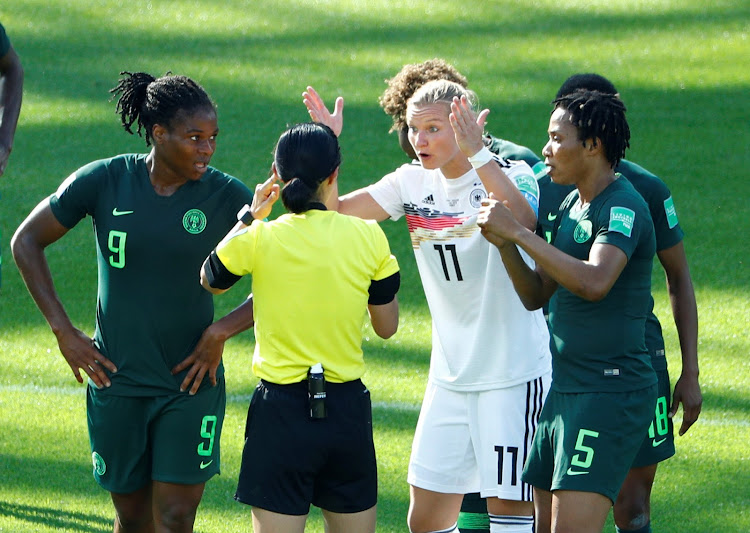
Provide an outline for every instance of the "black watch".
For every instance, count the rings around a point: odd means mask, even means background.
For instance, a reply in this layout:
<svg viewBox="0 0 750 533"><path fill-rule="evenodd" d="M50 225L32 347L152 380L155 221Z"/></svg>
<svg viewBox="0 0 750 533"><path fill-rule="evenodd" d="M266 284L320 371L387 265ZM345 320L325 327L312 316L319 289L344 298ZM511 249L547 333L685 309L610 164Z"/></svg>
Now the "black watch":
<svg viewBox="0 0 750 533"><path fill-rule="evenodd" d="M253 216L249 205L245 204L237 214L237 220L248 226L255 220Z"/></svg>

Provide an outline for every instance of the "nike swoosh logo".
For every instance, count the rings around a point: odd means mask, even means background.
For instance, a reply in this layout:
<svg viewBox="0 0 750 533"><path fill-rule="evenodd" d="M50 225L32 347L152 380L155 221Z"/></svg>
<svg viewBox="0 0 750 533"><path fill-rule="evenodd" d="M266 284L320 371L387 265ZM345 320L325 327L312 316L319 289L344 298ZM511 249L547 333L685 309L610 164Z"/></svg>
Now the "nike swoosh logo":
<svg viewBox="0 0 750 533"><path fill-rule="evenodd" d="M587 471L576 471L572 470L572 467L569 467L568 471L567 469L567 474L573 476L578 475L582 475L589 474L589 472Z"/></svg>
<svg viewBox="0 0 750 533"><path fill-rule="evenodd" d="M547 217L548 221L554 221L557 217L557 213L553 214L552 213L548 213Z"/></svg>
<svg viewBox="0 0 750 533"><path fill-rule="evenodd" d="M210 462L204 463L202 460L200 464L200 469L204 469L206 468L213 463L213 460L209 461Z"/></svg>
<svg viewBox="0 0 750 533"><path fill-rule="evenodd" d="M131 214L135 211L130 210L128 211L118 211L117 207L116 209L115 207L112 212L112 215L115 216L121 216Z"/></svg>
<svg viewBox="0 0 750 533"><path fill-rule="evenodd" d="M657 447L667 440L665 437L664 439L658 440L659 441L655 440L652 441L652 445L654 448Z"/></svg>

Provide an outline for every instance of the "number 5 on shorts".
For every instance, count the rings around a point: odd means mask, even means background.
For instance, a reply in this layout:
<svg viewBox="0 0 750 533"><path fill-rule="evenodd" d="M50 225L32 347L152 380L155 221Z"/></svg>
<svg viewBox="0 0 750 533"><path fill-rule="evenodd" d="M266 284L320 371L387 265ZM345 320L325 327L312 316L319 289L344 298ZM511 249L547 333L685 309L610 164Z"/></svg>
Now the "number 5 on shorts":
<svg viewBox="0 0 750 533"><path fill-rule="evenodd" d="M572 457L571 462L572 465L584 469L588 469L592 463L595 451L591 447L583 445L583 440L588 436L594 438L598 437L600 433L591 430L581 429L578 434L577 441L576 440L575 450L585 454L585 459L581 459L581 453L576 454Z"/></svg>

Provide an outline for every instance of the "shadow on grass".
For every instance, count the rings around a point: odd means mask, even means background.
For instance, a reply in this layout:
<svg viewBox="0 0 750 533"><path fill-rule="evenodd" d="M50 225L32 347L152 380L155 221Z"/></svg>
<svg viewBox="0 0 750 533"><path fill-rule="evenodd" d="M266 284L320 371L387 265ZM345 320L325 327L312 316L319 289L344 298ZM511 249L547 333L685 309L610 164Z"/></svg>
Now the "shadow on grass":
<svg viewBox="0 0 750 533"><path fill-rule="evenodd" d="M49 507L19 504L12 502L0 501L0 517L8 517L34 525L57 529L67 529L82 532L99 533L112 527L112 520L97 515L78 512L66 511Z"/></svg>

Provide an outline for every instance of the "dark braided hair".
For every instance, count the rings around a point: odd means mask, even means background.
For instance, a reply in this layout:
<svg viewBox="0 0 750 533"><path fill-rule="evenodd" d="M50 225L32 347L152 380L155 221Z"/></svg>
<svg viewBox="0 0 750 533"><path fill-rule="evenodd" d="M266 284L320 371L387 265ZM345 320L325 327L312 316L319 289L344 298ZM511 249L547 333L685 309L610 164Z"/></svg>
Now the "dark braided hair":
<svg viewBox="0 0 750 533"><path fill-rule="evenodd" d="M137 124L137 134L145 137L147 147L151 142L151 132L154 125L159 124L169 128L176 115L181 112L189 113L201 109L210 108L215 110L215 105L202 87L191 79L185 76L167 74L159 79L143 72L134 73L123 71L117 85L108 92L118 97L116 111L120 115L123 127L128 133L133 134L132 125Z"/></svg>
<svg viewBox="0 0 750 533"><path fill-rule="evenodd" d="M630 131L625 115L626 107L616 94L607 94L597 91L577 90L572 93L557 98L552 102L553 110L559 108L565 109L569 113L570 121L578 130L578 139L584 143L589 139L603 143L605 156L613 169L624 156L625 150L629 147Z"/></svg>

